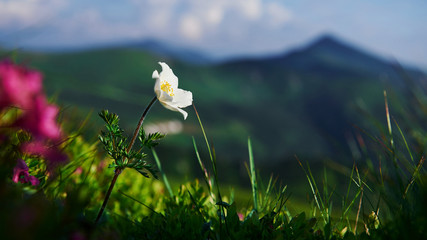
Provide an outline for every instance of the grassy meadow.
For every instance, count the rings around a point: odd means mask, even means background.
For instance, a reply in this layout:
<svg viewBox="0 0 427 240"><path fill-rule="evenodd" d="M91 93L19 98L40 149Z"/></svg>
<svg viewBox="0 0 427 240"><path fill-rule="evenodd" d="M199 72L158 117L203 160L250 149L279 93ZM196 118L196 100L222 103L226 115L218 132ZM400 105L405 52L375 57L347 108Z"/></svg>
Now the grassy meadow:
<svg viewBox="0 0 427 240"><path fill-rule="evenodd" d="M42 53L0 50L0 58L10 58L16 64L43 74L43 92L49 100L44 109L59 108L55 122L47 122L61 129L61 138L42 139L41 132L32 128L34 119L25 120L30 111L0 99L0 157L0 208L1 216L0 233L3 239L275 239L425 239L427 235L427 192L425 167L427 103L424 73L415 69L388 62L327 37L288 54L256 59L236 59L218 63L194 64L132 48L113 48L64 53ZM149 111L141 128L176 120L183 126L180 132L167 134L136 131L135 146L131 146L133 132L142 114L154 96L152 72L160 69L158 61L165 61L179 78L179 88L193 92L193 105L185 108L189 115L185 122L179 113L167 110L157 101ZM52 164L52 148L68 158L64 163ZM0 98L13 98L6 83L1 90ZM9 72L0 68L0 81L8 82ZM17 176L17 164L21 159L26 165ZM27 70L18 69L17 74L25 80ZM43 150L28 147L41 142Z"/></svg>

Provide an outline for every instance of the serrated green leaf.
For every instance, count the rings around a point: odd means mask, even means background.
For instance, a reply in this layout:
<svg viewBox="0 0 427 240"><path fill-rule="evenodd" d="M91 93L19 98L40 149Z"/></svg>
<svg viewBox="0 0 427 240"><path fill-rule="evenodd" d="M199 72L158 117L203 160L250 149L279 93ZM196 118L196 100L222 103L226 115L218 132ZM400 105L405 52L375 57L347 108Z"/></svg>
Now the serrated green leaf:
<svg viewBox="0 0 427 240"><path fill-rule="evenodd" d="M138 169L134 169L137 171L142 175L147 178L150 178L148 174L145 172L141 170Z"/></svg>
<svg viewBox="0 0 427 240"><path fill-rule="evenodd" d="M138 138L141 143L141 147L146 147L150 149L158 145L158 141L164 137L165 135L158 132L149 134L150 135L146 135L146 134L142 127L139 133Z"/></svg>

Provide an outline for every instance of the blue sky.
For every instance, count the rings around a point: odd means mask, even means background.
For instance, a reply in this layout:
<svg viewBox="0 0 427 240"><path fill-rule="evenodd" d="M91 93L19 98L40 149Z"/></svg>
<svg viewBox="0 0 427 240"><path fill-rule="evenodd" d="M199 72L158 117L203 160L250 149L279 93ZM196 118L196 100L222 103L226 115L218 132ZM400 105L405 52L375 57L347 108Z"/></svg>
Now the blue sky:
<svg viewBox="0 0 427 240"><path fill-rule="evenodd" d="M155 38L174 45L197 49L216 57L239 55L253 55L277 53L283 52L294 47L306 44L319 35L326 33L334 34L342 39L387 58L396 58L397 60L427 68L427 1L421 0L323 0L295 0L291 1L277 0L120 0L0 0L0 45L6 45L10 47L73 47L131 41Z"/></svg>

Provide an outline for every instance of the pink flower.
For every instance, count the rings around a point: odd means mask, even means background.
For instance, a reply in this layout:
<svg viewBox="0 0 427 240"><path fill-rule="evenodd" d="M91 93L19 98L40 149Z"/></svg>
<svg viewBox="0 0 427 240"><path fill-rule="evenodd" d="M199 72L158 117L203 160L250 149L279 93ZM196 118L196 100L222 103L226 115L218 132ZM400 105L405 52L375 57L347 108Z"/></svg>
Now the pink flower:
<svg viewBox="0 0 427 240"><path fill-rule="evenodd" d="M61 128L56 124L56 119L59 109L54 105L49 105L42 91L42 75L38 72L29 70L17 65L15 65L9 61L2 61L0 64L0 111L7 106L15 106L22 109L23 113L18 120L14 124L14 126L20 127L30 132L37 139L41 138L56 141L60 139L61 135Z"/></svg>
<svg viewBox="0 0 427 240"><path fill-rule="evenodd" d="M79 168L78 166L74 172L74 174L79 175L83 173L83 169L80 165Z"/></svg>
<svg viewBox="0 0 427 240"><path fill-rule="evenodd" d="M42 90L42 75L36 71L32 71L20 66L15 65L9 61L4 61L0 62L0 109L12 105L23 109L27 109L31 107L33 100L34 96L39 95Z"/></svg>
<svg viewBox="0 0 427 240"><path fill-rule="evenodd" d="M18 181L22 183L26 183L30 182L33 185L37 185L39 184L39 180L35 177L34 176L30 176L28 171L29 169L25 162L21 159L18 159L16 166L14 168L13 173L13 177L12 179L16 184Z"/></svg>
<svg viewBox="0 0 427 240"><path fill-rule="evenodd" d="M237 214L239 218L240 221L244 221L244 215L242 213L238 212Z"/></svg>
<svg viewBox="0 0 427 240"><path fill-rule="evenodd" d="M16 125L28 131L33 134L33 136L37 138L48 139L55 141L59 140L61 136L61 130L56 122L56 118L59 110L55 105L49 105L43 95L40 95L35 98L31 108L24 112L20 119L17 121Z"/></svg>
<svg viewBox="0 0 427 240"><path fill-rule="evenodd" d="M32 134L32 142L22 143L21 149L24 153L41 156L46 160L49 169L67 161L67 157L58 147L63 140L61 128L56 121L59 110L57 106L48 103L42 89L42 76L39 72L30 70L6 60L0 63L0 111L4 110L6 107L13 106L22 110L18 117L9 127L13 127L20 128ZM23 183L29 182L34 185L39 183L37 178L29 175L27 166L21 158L14 169L13 181L17 182L19 181Z"/></svg>
<svg viewBox="0 0 427 240"><path fill-rule="evenodd" d="M55 167L60 164L64 163L68 160L67 156L58 149L58 146L52 145L54 146L48 146L46 142L36 140L31 142L26 143L21 146L21 150L25 153L32 155L37 155L42 157L45 158L48 164L49 168Z"/></svg>

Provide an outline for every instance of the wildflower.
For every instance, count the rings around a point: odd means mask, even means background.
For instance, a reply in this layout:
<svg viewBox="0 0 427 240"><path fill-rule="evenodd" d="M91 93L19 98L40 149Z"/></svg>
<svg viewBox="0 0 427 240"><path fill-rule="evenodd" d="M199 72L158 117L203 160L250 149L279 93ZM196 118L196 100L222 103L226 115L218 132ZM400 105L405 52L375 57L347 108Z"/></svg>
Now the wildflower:
<svg viewBox="0 0 427 240"><path fill-rule="evenodd" d="M170 110L181 112L186 120L188 113L180 109L188 106L192 104L193 99L192 94L190 91L183 90L178 88L178 78L174 74L171 68L165 63L159 62L162 68L162 72L159 74L157 70L153 71L152 78L156 80L154 88L157 98L164 107Z"/></svg>
<svg viewBox="0 0 427 240"><path fill-rule="evenodd" d="M18 159L17 163L13 170L13 177L12 179L16 184L19 180L19 182L24 183L30 183L33 185L37 185L39 184L39 180L35 177L34 176L30 176L28 171L29 169L25 162L21 159Z"/></svg>
<svg viewBox="0 0 427 240"><path fill-rule="evenodd" d="M81 175L83 172L83 168L80 166L76 168L74 172L74 174L79 175Z"/></svg>
<svg viewBox="0 0 427 240"><path fill-rule="evenodd" d="M61 130L56 122L56 118L59 110L55 105L49 105L46 100L44 96L40 95L34 99L32 108L28 109L21 117L16 124L26 130L33 134L36 138L49 139L55 141L61 138Z"/></svg>
<svg viewBox="0 0 427 240"><path fill-rule="evenodd" d="M44 141L40 140L33 140L33 141L26 143L24 143L21 147L22 152L26 153L27 154L40 156L44 158L47 162L49 168L51 169L55 167L60 164L65 163L68 159L66 155L60 151L56 145L55 144L59 144L58 143L54 143L54 144L55 145L49 146L49 142Z"/></svg>
<svg viewBox="0 0 427 240"><path fill-rule="evenodd" d="M42 76L39 72L26 69L23 67L15 65L10 62L8 60L0 62L0 109L12 105L23 109L27 109L32 106L33 98L37 95L41 93L42 87Z"/></svg>

